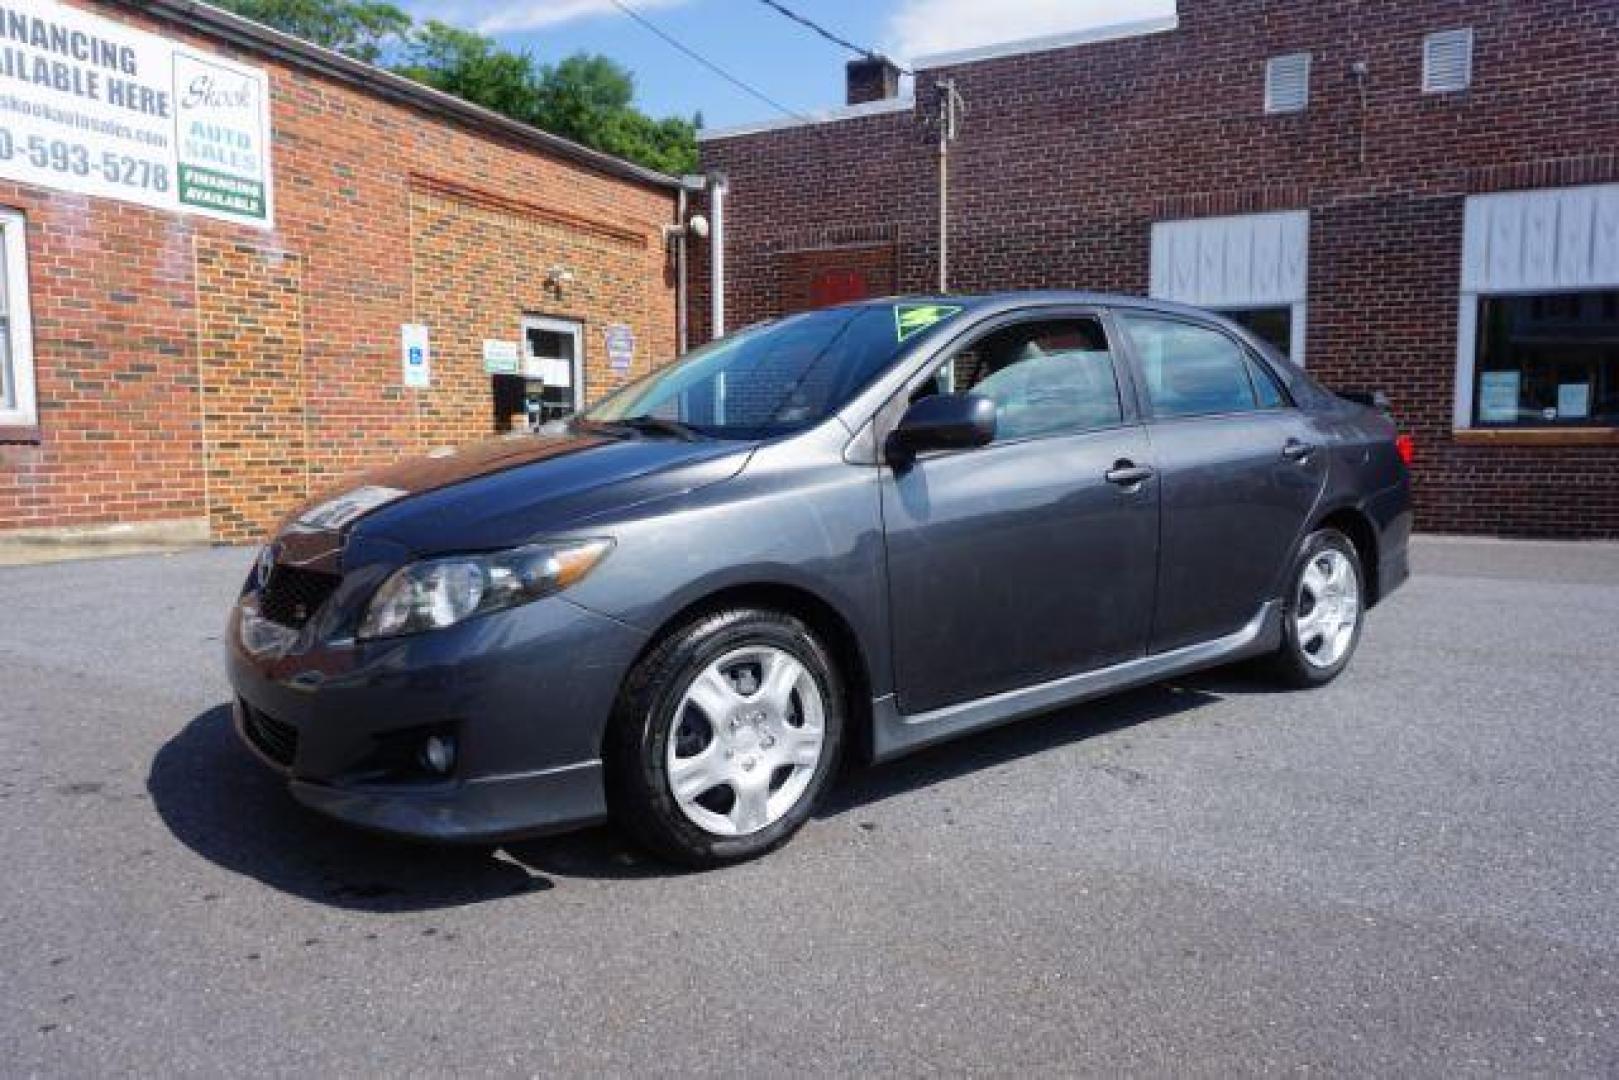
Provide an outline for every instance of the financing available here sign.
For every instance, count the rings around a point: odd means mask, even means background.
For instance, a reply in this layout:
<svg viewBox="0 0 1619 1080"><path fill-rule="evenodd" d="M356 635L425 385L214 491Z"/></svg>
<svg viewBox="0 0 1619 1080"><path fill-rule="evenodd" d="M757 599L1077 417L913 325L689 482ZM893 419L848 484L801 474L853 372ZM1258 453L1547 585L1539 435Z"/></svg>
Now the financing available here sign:
<svg viewBox="0 0 1619 1080"><path fill-rule="evenodd" d="M264 72L51 0L0 0L0 179L266 227L273 223L268 81Z"/></svg>

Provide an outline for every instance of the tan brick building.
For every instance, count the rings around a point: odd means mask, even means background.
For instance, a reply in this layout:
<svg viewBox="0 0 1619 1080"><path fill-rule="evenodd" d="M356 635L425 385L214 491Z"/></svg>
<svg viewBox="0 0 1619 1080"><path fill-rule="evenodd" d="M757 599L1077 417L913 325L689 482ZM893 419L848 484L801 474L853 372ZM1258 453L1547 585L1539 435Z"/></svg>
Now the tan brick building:
<svg viewBox="0 0 1619 1080"><path fill-rule="evenodd" d="M299 499L366 465L503 430L525 415L592 401L675 352L679 297L665 226L676 221L678 183L192 2L35 1L0 5L0 228L5 253L0 294L0 536L66 528L158 523L171 534L251 539Z"/></svg>

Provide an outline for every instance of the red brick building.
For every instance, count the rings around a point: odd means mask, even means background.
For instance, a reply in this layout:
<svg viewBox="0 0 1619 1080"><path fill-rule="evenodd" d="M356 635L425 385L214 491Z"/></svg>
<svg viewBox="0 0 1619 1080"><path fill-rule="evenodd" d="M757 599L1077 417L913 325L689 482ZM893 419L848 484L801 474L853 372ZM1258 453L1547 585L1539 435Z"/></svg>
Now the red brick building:
<svg viewBox="0 0 1619 1080"><path fill-rule="evenodd" d="M194 3L35 0L0 6L0 400L0 536L109 525L152 527L166 535L253 538L297 500L362 466L508 428L516 417L591 401L674 352L679 303L665 226L676 221L677 182Z"/></svg>
<svg viewBox="0 0 1619 1080"><path fill-rule="evenodd" d="M950 286L958 291L1070 286L1181 299L1234 314L1282 346L1332 387L1383 390L1417 443L1418 525L1429 530L1568 537L1619 536L1619 5L1610 0L1429 0L1181 0L1177 19L918 60L914 97L885 97L893 83L852 64L850 105L809 123L766 124L705 135L705 166L727 176L726 308L730 325L852 296L935 289L939 258L938 84L952 81L966 109L950 153L948 216ZM698 296L692 310L701 322L709 302Z"/></svg>

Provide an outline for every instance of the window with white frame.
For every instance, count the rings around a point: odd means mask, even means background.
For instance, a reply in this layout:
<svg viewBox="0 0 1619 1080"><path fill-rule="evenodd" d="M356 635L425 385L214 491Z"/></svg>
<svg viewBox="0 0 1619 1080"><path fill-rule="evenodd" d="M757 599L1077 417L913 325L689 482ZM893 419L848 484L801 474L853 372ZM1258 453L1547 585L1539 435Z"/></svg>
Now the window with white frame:
<svg viewBox="0 0 1619 1080"><path fill-rule="evenodd" d="M1458 320L1457 375L1453 421L1455 428L1619 427L1619 183L1544 190L1506 192L1468 198L1465 208L1462 277Z"/></svg>
<svg viewBox="0 0 1619 1080"><path fill-rule="evenodd" d="M23 216L16 211L0 208L0 427L33 426L37 421L34 390L25 229Z"/></svg>
<svg viewBox="0 0 1619 1080"><path fill-rule="evenodd" d="M1176 301L1212 310L1234 320L1298 364L1304 364L1307 304L1309 212L1304 210L1158 222L1152 225L1150 291L1152 298Z"/></svg>

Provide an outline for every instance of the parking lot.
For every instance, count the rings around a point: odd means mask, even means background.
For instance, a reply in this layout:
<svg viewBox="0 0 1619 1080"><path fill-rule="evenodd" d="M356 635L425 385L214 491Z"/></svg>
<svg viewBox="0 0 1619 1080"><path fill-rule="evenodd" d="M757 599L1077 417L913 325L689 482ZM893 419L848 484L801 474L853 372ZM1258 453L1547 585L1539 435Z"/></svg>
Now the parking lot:
<svg viewBox="0 0 1619 1080"><path fill-rule="evenodd" d="M237 548L0 570L0 1073L524 1073L1175 1072L1611 1073L1619 1068L1619 546L1422 539L1412 583L1372 614L1361 652L1344 678L1321 692L1278 693L1243 672L1215 672L991 733L850 777L792 845L764 861L709 875L676 874L632 854L607 830L489 850L434 850L354 834L302 811L230 734L218 634L251 552Z"/></svg>

